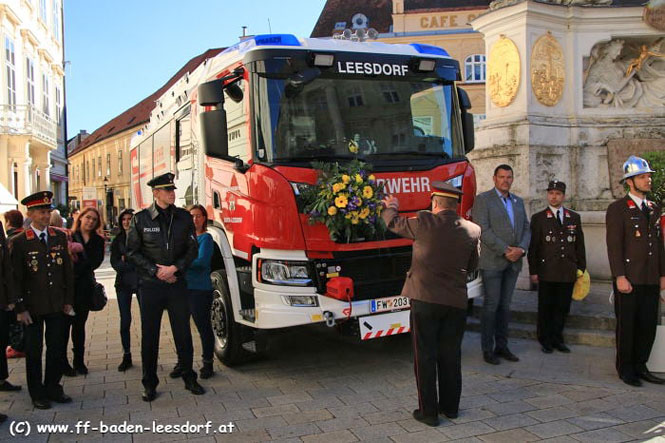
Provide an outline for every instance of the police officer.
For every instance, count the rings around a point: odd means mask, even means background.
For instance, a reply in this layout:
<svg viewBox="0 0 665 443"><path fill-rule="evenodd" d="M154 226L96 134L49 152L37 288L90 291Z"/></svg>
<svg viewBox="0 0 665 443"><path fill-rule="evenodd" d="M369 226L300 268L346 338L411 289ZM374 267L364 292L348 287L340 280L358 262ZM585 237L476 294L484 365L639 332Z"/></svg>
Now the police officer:
<svg viewBox="0 0 665 443"><path fill-rule="evenodd" d="M198 254L198 247L195 235L195 229L190 215L186 210L174 207L176 187L173 182L174 176L171 172L151 179L148 184L153 190L154 203L149 207L137 213L132 220L127 241L127 258L136 268L140 277L142 347L141 352L143 371L142 383L145 387L141 398L145 401L153 401L156 397L156 388L159 382L157 375L157 367L161 319L165 308L168 312L177 352L178 359L186 389L196 395L202 395L205 391L196 381L196 373L192 370L193 356L193 349L189 319L189 307L187 299L187 287L185 279L185 271Z"/></svg>
<svg viewBox="0 0 665 443"><path fill-rule="evenodd" d="M563 331L566 317L569 312L573 289L577 276L577 270L584 271L586 267L585 248L580 215L562 205L565 199L566 185L563 181L554 180L549 182L547 193L548 207L532 216L531 221L532 240L529 248L528 259L531 281L538 284L538 320L537 324L538 338L544 353L552 353L554 349L568 354L571 350L564 344Z"/></svg>
<svg viewBox="0 0 665 443"><path fill-rule="evenodd" d="M457 418L462 385L461 370L461 344L465 327L467 310L466 275L478 268L480 227L458 216L457 205L462 194L460 190L444 182L434 181L432 185L432 211L420 211L415 218L403 218L398 215L399 204L395 197L389 195L383 202L386 207L382 215L388 229L401 236L414 240L411 267L408 273L401 295L411 298L411 332L413 337L415 370L419 402L419 409L413 411L413 418L430 426L437 426L439 422L438 412L449 418ZM438 378L438 401L436 387Z"/></svg>
<svg viewBox="0 0 665 443"><path fill-rule="evenodd" d="M48 191L40 191L25 198L20 202L26 206L31 222L30 226L11 240L11 258L14 275L13 286L17 298L15 308L18 320L25 325L26 376L28 388L34 407L40 409L50 409L51 401L59 403L68 403L73 400L64 393L60 382L62 375L62 364L66 350L65 335L66 315L74 315L72 308L74 297L74 280L73 269L68 252L66 234L48 226L52 209L52 193ZM42 351L44 338L46 343L46 367L42 376Z"/></svg>
<svg viewBox="0 0 665 443"><path fill-rule="evenodd" d="M621 379L627 384L633 386L641 386L641 380L662 385L665 380L653 375L646 366L655 337L658 314L659 291L665 289L665 254L660 224L661 207L646 199L646 195L651 189L651 175L653 171L645 159L631 155L623 166L623 182L628 185L629 191L626 196L610 204L606 213L606 238L609 262L613 279L615 312L617 320L616 339L617 352L616 361L616 368Z"/></svg>

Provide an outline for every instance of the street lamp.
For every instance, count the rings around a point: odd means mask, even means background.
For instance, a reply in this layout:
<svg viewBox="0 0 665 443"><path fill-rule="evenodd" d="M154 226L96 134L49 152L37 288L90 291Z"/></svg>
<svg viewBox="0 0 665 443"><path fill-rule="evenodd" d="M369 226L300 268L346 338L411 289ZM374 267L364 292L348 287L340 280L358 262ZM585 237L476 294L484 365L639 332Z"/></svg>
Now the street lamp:
<svg viewBox="0 0 665 443"><path fill-rule="evenodd" d="M106 213L107 226L112 226L112 212L113 200L112 196L113 188L109 188L108 185L109 180L107 175L103 180L104 184L105 205ZM109 193L111 193L111 198L109 198Z"/></svg>

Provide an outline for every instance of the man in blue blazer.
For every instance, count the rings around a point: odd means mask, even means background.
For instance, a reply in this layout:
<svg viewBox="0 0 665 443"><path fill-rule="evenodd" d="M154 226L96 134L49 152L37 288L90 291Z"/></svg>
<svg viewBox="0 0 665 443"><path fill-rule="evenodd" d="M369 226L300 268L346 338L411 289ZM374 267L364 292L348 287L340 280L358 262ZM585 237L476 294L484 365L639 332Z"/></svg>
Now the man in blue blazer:
<svg viewBox="0 0 665 443"><path fill-rule="evenodd" d="M480 266L484 289L484 301L481 322L481 341L484 360L488 363L496 365L500 363L499 357L513 362L520 360L509 349L507 343L511 300L519 273L522 266L522 259L528 250L530 239L530 227L523 200L510 192L513 181L513 170L509 165L501 164L494 171L493 179L495 187L476 196L472 214L473 221L482 227Z"/></svg>

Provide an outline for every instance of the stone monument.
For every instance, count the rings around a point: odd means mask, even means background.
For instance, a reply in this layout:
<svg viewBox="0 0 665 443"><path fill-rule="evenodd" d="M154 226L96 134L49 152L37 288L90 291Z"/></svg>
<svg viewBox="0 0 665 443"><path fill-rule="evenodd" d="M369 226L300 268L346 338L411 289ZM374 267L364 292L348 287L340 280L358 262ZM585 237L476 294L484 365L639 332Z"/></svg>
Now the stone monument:
<svg viewBox="0 0 665 443"><path fill-rule="evenodd" d="M479 193L492 187L492 171L500 163L510 163L515 171L514 192L524 198L530 214L544 208L547 183L555 177L568 183L567 205L581 213L585 229L588 267L593 279L610 279L605 244L604 212L610 202L624 191L619 183L621 163L630 155L665 149L665 0L653 0L646 7L633 0L494 0L486 13L473 20L472 27L484 35L488 57L487 76L486 119L476 129L476 149L469 155L476 169ZM519 286L527 286L528 282L523 277Z"/></svg>

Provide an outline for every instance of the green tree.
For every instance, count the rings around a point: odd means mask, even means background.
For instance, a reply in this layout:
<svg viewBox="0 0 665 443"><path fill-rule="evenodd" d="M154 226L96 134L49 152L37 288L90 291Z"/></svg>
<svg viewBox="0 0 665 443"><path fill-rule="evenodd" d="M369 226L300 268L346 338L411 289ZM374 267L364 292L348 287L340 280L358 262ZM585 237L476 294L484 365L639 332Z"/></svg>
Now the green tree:
<svg viewBox="0 0 665 443"><path fill-rule="evenodd" d="M654 151L645 153L641 156L648 161L651 168L655 171L652 175L652 190L649 194L649 198L660 205L662 208L665 201L665 151Z"/></svg>

